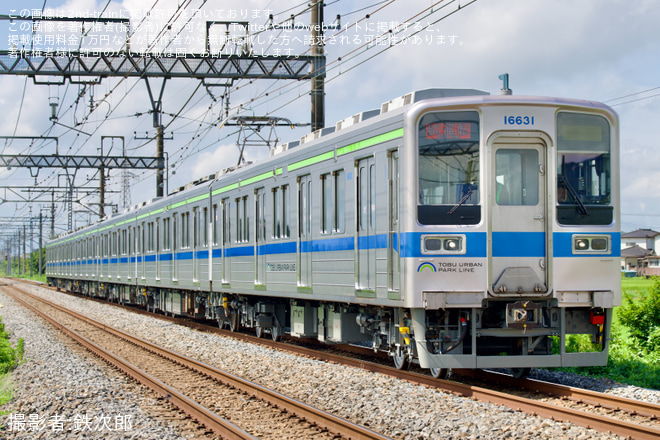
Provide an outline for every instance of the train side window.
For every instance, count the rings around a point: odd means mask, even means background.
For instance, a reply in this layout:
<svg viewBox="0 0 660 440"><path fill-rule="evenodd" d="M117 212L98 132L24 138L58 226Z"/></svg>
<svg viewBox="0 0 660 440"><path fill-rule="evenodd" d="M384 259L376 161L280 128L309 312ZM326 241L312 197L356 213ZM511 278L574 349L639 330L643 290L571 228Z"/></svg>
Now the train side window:
<svg viewBox="0 0 660 440"><path fill-rule="evenodd" d="M170 250L171 238L170 223L170 219L168 218L164 218L163 221L163 250Z"/></svg>
<svg viewBox="0 0 660 440"><path fill-rule="evenodd" d="M157 254L160 250L160 218L156 218L155 221L155 250Z"/></svg>
<svg viewBox="0 0 660 440"><path fill-rule="evenodd" d="M149 222L147 225L146 242L146 247L145 251L148 252L152 252L154 249L153 241L154 233L154 226L153 222Z"/></svg>
<svg viewBox="0 0 660 440"><path fill-rule="evenodd" d="M243 199L243 206L245 223L244 228L244 241L249 243L250 239L250 222L249 211L248 196L244 196Z"/></svg>
<svg viewBox="0 0 660 440"><path fill-rule="evenodd" d="M333 227L332 223L333 217L333 200L332 193L333 187L331 173L320 175L321 185L321 210L322 210L320 219L321 221L321 228L320 230L322 234L331 234Z"/></svg>
<svg viewBox="0 0 660 440"><path fill-rule="evenodd" d="M186 212L181 215L181 249L185 249L190 247L190 213Z"/></svg>
<svg viewBox="0 0 660 440"><path fill-rule="evenodd" d="M289 185L283 185L282 188L282 238L290 238L290 214Z"/></svg>
<svg viewBox="0 0 660 440"><path fill-rule="evenodd" d="M209 227L208 208L204 206L203 211L201 228L202 232L202 244L205 248L209 246Z"/></svg>
<svg viewBox="0 0 660 440"><path fill-rule="evenodd" d="M230 199L226 199L222 200L222 214L223 218L222 225L223 231L222 235L223 245L228 245L231 243L230 230L231 232L230 225L230 221L231 217L230 212Z"/></svg>
<svg viewBox="0 0 660 440"><path fill-rule="evenodd" d="M172 230L173 234L172 239L172 248L175 252L176 251L178 242L177 237L178 237L177 230L177 214L173 214L172 217Z"/></svg>
<svg viewBox="0 0 660 440"><path fill-rule="evenodd" d="M266 193L263 188L255 190L255 240L260 243L266 240L267 221L266 220Z"/></svg>
<svg viewBox="0 0 660 440"><path fill-rule="evenodd" d="M281 238L282 234L282 211L281 194L280 188L276 187L272 189L272 195L273 201L272 205L273 209L272 218L273 222L272 227L272 238L277 239Z"/></svg>
<svg viewBox="0 0 660 440"><path fill-rule="evenodd" d="M144 221L141 225L141 231L139 239L139 243L140 249L139 249L142 254L146 254L148 250L147 245L147 231L146 224Z"/></svg>
<svg viewBox="0 0 660 440"><path fill-rule="evenodd" d="M238 244L242 241L242 229L243 221L241 205L241 201L240 197L235 199L236 207L236 220L235 224L236 230L235 239Z"/></svg>
<svg viewBox="0 0 660 440"><path fill-rule="evenodd" d="M244 195L242 198L238 198L234 201L236 201L236 242L239 243L249 242L249 230L248 197Z"/></svg>
<svg viewBox="0 0 660 440"><path fill-rule="evenodd" d="M200 215L199 210L196 206L193 209L193 248L196 249L199 247L200 243L200 227L199 229Z"/></svg>
<svg viewBox="0 0 660 440"><path fill-rule="evenodd" d="M607 119L599 115L564 112L559 112L557 116L557 219L560 224L573 225L610 225L613 221L613 208L611 204L611 128Z"/></svg>
<svg viewBox="0 0 660 440"><path fill-rule="evenodd" d="M337 233L343 233L345 230L345 198L346 176L344 170L338 170L333 173L334 181L334 198L333 203L334 207L333 226L333 230Z"/></svg>
<svg viewBox="0 0 660 440"><path fill-rule="evenodd" d="M212 223L213 221L212 230L212 245L216 246L219 244L219 240L218 236L219 232L219 224L218 209L218 205L214 203L212 213Z"/></svg>

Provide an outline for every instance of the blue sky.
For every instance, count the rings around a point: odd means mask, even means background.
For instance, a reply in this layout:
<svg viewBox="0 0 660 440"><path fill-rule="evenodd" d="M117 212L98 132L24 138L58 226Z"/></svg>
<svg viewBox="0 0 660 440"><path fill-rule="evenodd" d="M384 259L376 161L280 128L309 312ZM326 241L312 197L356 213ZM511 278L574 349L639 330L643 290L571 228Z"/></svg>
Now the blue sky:
<svg viewBox="0 0 660 440"><path fill-rule="evenodd" d="M508 71L513 94L568 97L605 102L619 112L621 125L622 229L652 228L660 231L660 193L654 188L660 179L659 123L660 119L660 3L653 0L630 2L614 0L489 0L444 2L428 10L436 1L327 0L325 14L328 24L340 13L342 28L361 20L360 25L340 34L328 30L325 37L334 37L325 48L329 65L326 89L326 126L358 112L379 107L381 103L413 90L432 87L480 89L497 95L502 85L497 76ZM5 116L0 119L0 135L58 136L60 153L97 154L103 136L124 136L129 154L148 156L155 154L155 143L134 139L133 133L154 135L148 97L144 81L107 79L92 88L77 85L57 86L37 85L23 77L1 76L0 81L0 105ZM273 13L275 24L304 10L306 3L277 0L177 1L25 0L17 7L3 6L0 13L17 15L45 7L58 13L85 15L100 11L131 17L133 50L144 49L181 4L188 5L161 41L176 41L157 45L158 49L199 51L199 25L205 20L248 20L257 29L267 23L267 13ZM237 154L235 127L216 127L224 114L224 104L218 99L224 88L195 89L199 83L194 80L171 80L166 83L163 102L164 122L175 136L164 144L176 173L170 176L170 189L236 163ZM296 123L309 122L309 82L244 81L233 84L229 102L230 114L285 117ZM253 49L270 53L303 53L306 31L264 31ZM1 185L57 186L57 171L43 169L36 178L26 170L0 170ZM362 45L386 31L405 27L404 36L419 30L416 38L375 55L387 46L377 45L365 52ZM136 172L131 184L131 199L134 204L155 196L155 173ZM0 205L0 216L29 215L28 205L8 202ZM9 48L21 30L0 22L1 48ZM279 127L275 133L281 142L297 139L310 129ZM28 142L4 142L4 154L25 152ZM80 30L54 30L50 34L68 36L59 44L70 49L70 35L80 35ZM255 161L268 156L265 147L252 147L245 154ZM121 190L121 173L113 170L109 183L110 190ZM93 217L78 206L75 222L78 227ZM58 102L59 126L50 122L51 102ZM120 44L124 35L115 31L105 45ZM78 184L93 176L93 172L82 170L75 176ZM66 216L62 206L58 207L58 229L66 225ZM106 143L103 148L121 154L119 144ZM460 5L462 10L427 27ZM309 12L296 17L298 23L309 23ZM218 48L223 35L213 30L214 42ZM38 154L53 152L53 145L43 145ZM120 205L119 194L112 194L109 200ZM153 3L149 18L137 26ZM97 31L86 29L89 38ZM38 212L40 205L33 205L32 212ZM182 110L178 119L170 116ZM90 40L84 44L104 44ZM48 198L40 206L49 207Z"/></svg>

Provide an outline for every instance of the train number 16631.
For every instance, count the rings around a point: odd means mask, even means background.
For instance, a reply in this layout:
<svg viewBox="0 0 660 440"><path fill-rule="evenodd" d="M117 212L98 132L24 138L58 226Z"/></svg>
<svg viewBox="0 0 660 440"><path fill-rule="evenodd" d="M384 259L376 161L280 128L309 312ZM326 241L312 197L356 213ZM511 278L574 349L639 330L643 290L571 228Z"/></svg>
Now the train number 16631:
<svg viewBox="0 0 660 440"><path fill-rule="evenodd" d="M534 117L532 116L504 116L504 125L534 125Z"/></svg>

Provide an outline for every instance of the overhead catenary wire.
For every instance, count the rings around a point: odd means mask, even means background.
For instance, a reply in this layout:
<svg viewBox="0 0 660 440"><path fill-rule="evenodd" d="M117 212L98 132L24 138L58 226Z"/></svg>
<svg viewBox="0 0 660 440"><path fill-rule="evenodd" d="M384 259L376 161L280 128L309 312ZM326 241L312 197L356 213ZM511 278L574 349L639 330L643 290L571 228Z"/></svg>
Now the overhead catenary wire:
<svg viewBox="0 0 660 440"><path fill-rule="evenodd" d="M207 149L218 143L218 140L206 145L202 144L207 137L220 120L219 118L211 120L207 119L210 114L217 110L217 105L211 104L207 109L200 114L192 119L186 126L195 123L199 124L190 140L182 147L176 151L170 153L170 159L175 158L176 163L181 163L198 153ZM232 106L232 112L240 112L271 101L277 92L290 93L299 87L299 83L292 83L284 86L288 89L275 88L276 82L272 82L266 89L265 93L240 104ZM97 127L91 132L96 134L105 121L113 119L112 115L119 107L122 102L131 92L136 85L134 83L123 95L119 102L111 102L111 109L101 121L96 121ZM172 118L167 125L169 127L177 121L187 118L189 105L195 94L193 92L184 105L175 114L169 114ZM395 0L375 2L374 7L378 6L377 10L372 12L359 20L363 20L395 2ZM76 146L72 145L71 150L80 151L89 141L90 137L83 139L77 134L75 139L80 139L81 143ZM125 79L123 77L102 99L107 100ZM349 70L356 68L356 66L351 67L352 58L344 58L343 69L350 68ZM94 109L80 121L83 125L92 122L90 115L94 113ZM242 82L237 82L236 87L232 90L237 90L246 86L254 82L253 80L246 83ZM357 22L342 28L341 33L356 25ZM331 62L330 72L337 68L332 64L340 64L337 60ZM360 61L358 65L363 64L379 54L375 54L373 57ZM193 107L203 99L201 97L196 99ZM339 75L329 78L329 81L336 79ZM152 171L145 171L144 174L153 173ZM305 95L300 95L293 100L298 99ZM277 96L280 98L284 95L281 93ZM355 61L359 61L356 55ZM347 70L339 74L345 74ZM227 135L226 139L233 135ZM130 148L141 148L139 146ZM442 2L435 2L436 5ZM186 5L190 5L189 1Z"/></svg>

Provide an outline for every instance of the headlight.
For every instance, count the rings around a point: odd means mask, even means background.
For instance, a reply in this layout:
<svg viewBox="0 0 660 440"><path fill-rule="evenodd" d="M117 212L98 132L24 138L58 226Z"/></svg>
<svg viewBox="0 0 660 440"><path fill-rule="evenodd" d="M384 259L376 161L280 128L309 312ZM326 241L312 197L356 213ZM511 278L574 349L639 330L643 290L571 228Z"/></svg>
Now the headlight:
<svg viewBox="0 0 660 440"><path fill-rule="evenodd" d="M589 248L589 241L586 239L576 239L575 242L575 249L581 251L588 250Z"/></svg>
<svg viewBox="0 0 660 440"><path fill-rule="evenodd" d="M444 240L444 249L447 251L453 251L451 252L459 251L461 248L461 242L460 238L448 238Z"/></svg>
<svg viewBox="0 0 660 440"><path fill-rule="evenodd" d="M611 251L611 239L610 235L596 235L592 236L578 235L573 235L573 248L572 250L574 254L589 253L605 253L609 254Z"/></svg>
<svg viewBox="0 0 660 440"><path fill-rule="evenodd" d="M450 254L465 254L465 236L462 235L458 236L430 235L422 235L422 253L425 254L443 255Z"/></svg>

